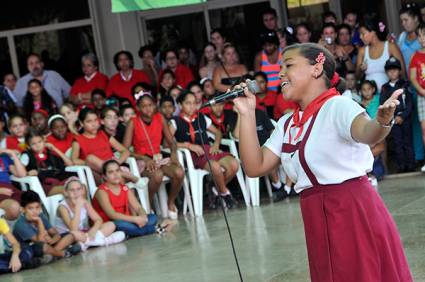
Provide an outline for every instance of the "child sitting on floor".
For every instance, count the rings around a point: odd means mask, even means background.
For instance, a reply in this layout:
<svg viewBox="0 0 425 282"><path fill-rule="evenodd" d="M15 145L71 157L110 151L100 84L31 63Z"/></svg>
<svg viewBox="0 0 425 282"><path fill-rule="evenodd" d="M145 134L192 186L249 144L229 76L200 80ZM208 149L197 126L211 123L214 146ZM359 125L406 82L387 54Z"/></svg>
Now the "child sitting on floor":
<svg viewBox="0 0 425 282"><path fill-rule="evenodd" d="M81 244L82 250L86 250L88 247L109 245L121 242L125 239L125 233L120 231L114 232L116 228L113 222L107 221L103 222L103 220L86 199L86 194L84 186L77 177L70 177L64 185L66 199L59 204L55 225L60 234L72 233L77 241Z"/></svg>
<svg viewBox="0 0 425 282"><path fill-rule="evenodd" d="M50 255L56 257L69 257L79 252L81 248L78 245L72 246L75 240L73 234L67 234L62 237L56 229L51 226L46 216L42 212L41 200L39 196L36 192L30 190L23 193L21 197L21 205L23 209L23 213L19 218L15 224L13 233L14 235L20 243L22 247L30 247L33 253L34 257L43 257L43 255Z"/></svg>

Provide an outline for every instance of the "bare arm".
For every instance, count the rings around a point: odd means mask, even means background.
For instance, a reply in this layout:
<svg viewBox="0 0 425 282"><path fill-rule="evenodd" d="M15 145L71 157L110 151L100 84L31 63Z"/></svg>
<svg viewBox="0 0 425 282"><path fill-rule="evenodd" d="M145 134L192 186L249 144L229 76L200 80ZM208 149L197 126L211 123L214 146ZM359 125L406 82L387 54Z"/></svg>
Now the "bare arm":
<svg viewBox="0 0 425 282"><path fill-rule="evenodd" d="M417 78L417 74L416 70L412 68L411 70L410 68L410 79L411 83L417 91L417 93L421 96L425 96L425 89L421 87L419 83L418 82Z"/></svg>
<svg viewBox="0 0 425 282"><path fill-rule="evenodd" d="M404 59L399 48L395 43L391 42L389 42L389 50L390 56L393 56L399 60L401 64L402 70L402 75L405 79L407 77L406 73L406 69Z"/></svg>
<svg viewBox="0 0 425 282"><path fill-rule="evenodd" d="M399 103L398 98L404 90L400 89L395 91L389 99L383 104L379 106L377 115L375 120L371 120L364 114L357 116L354 120L351 127L351 132L353 139L358 142L370 145L374 145L382 141L389 133L391 129L390 127L384 127L381 125L387 125L394 117L394 112L396 107Z"/></svg>
<svg viewBox="0 0 425 282"><path fill-rule="evenodd" d="M261 70L261 51L258 53L257 54L254 60L254 68L255 72L257 72Z"/></svg>
<svg viewBox="0 0 425 282"><path fill-rule="evenodd" d="M99 214L96 211L89 202L85 201L85 206L89 217L93 224L88 232L88 233L92 233L94 234L99 230L103 223L103 221Z"/></svg>
<svg viewBox="0 0 425 282"><path fill-rule="evenodd" d="M16 272L20 270L22 266L19 257L21 250L20 244L19 243L16 239L11 232L7 232L9 233L4 234L4 236L9 243L11 244L12 248L12 255L10 259L9 268L11 268L12 272Z"/></svg>
<svg viewBox="0 0 425 282"><path fill-rule="evenodd" d="M17 156L15 152L11 150L2 150L4 149L0 150L8 154L12 160L13 160L14 164L9 166L11 173L17 177L23 177L27 175L27 172L25 167Z"/></svg>
<svg viewBox="0 0 425 282"><path fill-rule="evenodd" d="M363 64L365 52L365 47L360 47L359 50L356 62L356 78L359 79L360 79L364 71L362 70L361 65Z"/></svg>
<svg viewBox="0 0 425 282"><path fill-rule="evenodd" d="M241 121L240 115L241 114L237 113L237 119L236 124L232 132L233 137L237 139L239 139L240 125L240 119Z"/></svg>
<svg viewBox="0 0 425 282"><path fill-rule="evenodd" d="M62 205L60 205L58 209L60 217L68 228L69 228L70 231L79 231L80 216L81 206L82 205L76 205L75 210L75 216L71 219L70 215L67 209Z"/></svg>
<svg viewBox="0 0 425 282"><path fill-rule="evenodd" d="M131 189L128 194L129 205L130 205L132 211L138 216L146 216L146 212L143 207L142 207L134 194L134 189Z"/></svg>
<svg viewBox="0 0 425 282"><path fill-rule="evenodd" d="M73 161L68 157L61 151L55 146L52 144L48 143L46 144L50 144L48 146L48 148L54 152L64 161L65 165L66 166L70 166L74 165Z"/></svg>
<svg viewBox="0 0 425 282"><path fill-rule="evenodd" d="M98 189L95 195L97 201L102 209L110 219L115 220L122 220L130 222L134 222L134 218L133 216L129 216L121 213L116 212L111 205L109 197L106 192Z"/></svg>
<svg viewBox="0 0 425 282"><path fill-rule="evenodd" d="M225 85L224 86L221 82L222 68L223 67L220 66L216 67L213 73L213 84L215 89L220 92L226 92L229 88L229 86Z"/></svg>
<svg viewBox="0 0 425 282"><path fill-rule="evenodd" d="M259 144L256 128L256 120L255 113L256 99L254 95L245 88L244 91L246 97L241 97L234 100L235 105L240 115L239 145L241 160L246 174L250 177L256 177L264 175L268 173L279 164L280 158L277 156L270 150L266 148L261 148Z"/></svg>
<svg viewBox="0 0 425 282"><path fill-rule="evenodd" d="M72 151L71 158L72 162L76 165L85 165L85 161L81 159L80 158L80 144L79 146L78 142L74 141L72 144Z"/></svg>
<svg viewBox="0 0 425 282"><path fill-rule="evenodd" d="M171 151L171 155L173 159L177 160L177 145L166 121L164 117L162 117L163 129L163 136L167 143Z"/></svg>
<svg viewBox="0 0 425 282"><path fill-rule="evenodd" d="M109 141L110 141L111 146L117 151L120 153L120 157L118 161L121 164L125 162L130 155L130 153L128 149L126 148L113 137L110 137Z"/></svg>
<svg viewBox="0 0 425 282"><path fill-rule="evenodd" d="M124 147L129 148L132 144L134 128L134 124L132 120L130 120L127 125L124 137L123 142Z"/></svg>

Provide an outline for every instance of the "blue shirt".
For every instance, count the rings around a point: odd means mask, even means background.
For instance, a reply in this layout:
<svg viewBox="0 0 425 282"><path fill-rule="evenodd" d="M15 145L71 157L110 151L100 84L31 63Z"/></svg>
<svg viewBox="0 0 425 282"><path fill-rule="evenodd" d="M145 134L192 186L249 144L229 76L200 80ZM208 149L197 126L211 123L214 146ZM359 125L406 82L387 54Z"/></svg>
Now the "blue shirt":
<svg viewBox="0 0 425 282"><path fill-rule="evenodd" d="M13 160L6 154L2 154L1 156L0 154L0 183L4 183L11 184L10 176L9 172L10 172L9 166L14 164Z"/></svg>
<svg viewBox="0 0 425 282"><path fill-rule="evenodd" d="M57 106L60 107L63 103L64 99L68 97L70 90L71 86L64 79L60 74L54 71L48 70L44 70L43 74L43 78L42 82L43 86L47 92L54 100ZM16 97L18 106L23 106L24 98L27 92L28 82L35 77L28 73L17 81L16 87L14 93Z"/></svg>
<svg viewBox="0 0 425 282"><path fill-rule="evenodd" d="M38 230L37 225L27 220L24 214L22 214L18 219L15 224L14 227L13 234L19 242L20 243L25 246L31 245L32 241L32 237L36 236L38 234ZM52 228L46 216L42 213L41 215L40 213L40 217L47 232L51 227Z"/></svg>
<svg viewBox="0 0 425 282"><path fill-rule="evenodd" d="M407 69L408 71L411 58L415 52L422 48L417 37L415 40L409 41L407 38L407 32L403 32L399 37L397 43L403 56L404 61L406 66L406 71Z"/></svg>

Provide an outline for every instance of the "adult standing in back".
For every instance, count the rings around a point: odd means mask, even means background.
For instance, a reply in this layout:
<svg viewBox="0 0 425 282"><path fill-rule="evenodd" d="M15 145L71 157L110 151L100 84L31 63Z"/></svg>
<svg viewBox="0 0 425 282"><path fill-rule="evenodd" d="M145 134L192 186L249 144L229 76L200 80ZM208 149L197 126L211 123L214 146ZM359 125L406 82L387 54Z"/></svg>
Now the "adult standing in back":
<svg viewBox="0 0 425 282"><path fill-rule="evenodd" d="M26 94L28 89L28 82L34 78L39 80L43 85L43 87L55 101L56 105L59 107L63 104L64 100L69 96L70 86L60 74L55 71L51 70L44 70L44 64L38 54L33 53L28 56L27 61L27 66L29 73L18 79L15 90L15 94L17 101L18 106L22 106Z"/></svg>
<svg viewBox="0 0 425 282"><path fill-rule="evenodd" d="M145 72L140 70L134 69L134 62L133 55L128 51L122 50L115 54L113 59L115 67L119 71L114 75L110 79L106 92L108 97L114 95L121 98L125 98L131 101L132 105L135 106L135 101L131 91L132 88L136 83L143 82L151 84L149 77Z"/></svg>

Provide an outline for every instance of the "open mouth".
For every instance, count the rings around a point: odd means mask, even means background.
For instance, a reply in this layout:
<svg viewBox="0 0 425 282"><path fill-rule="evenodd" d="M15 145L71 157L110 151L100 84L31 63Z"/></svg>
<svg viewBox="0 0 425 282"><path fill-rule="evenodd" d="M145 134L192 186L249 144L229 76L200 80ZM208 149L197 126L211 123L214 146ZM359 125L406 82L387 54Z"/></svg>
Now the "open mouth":
<svg viewBox="0 0 425 282"><path fill-rule="evenodd" d="M280 85L282 89L286 86L290 84L289 83L288 81L283 81L283 83L282 81Z"/></svg>

